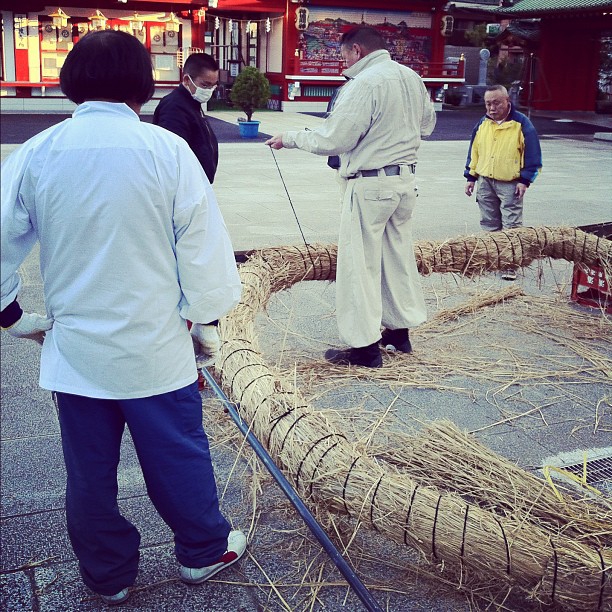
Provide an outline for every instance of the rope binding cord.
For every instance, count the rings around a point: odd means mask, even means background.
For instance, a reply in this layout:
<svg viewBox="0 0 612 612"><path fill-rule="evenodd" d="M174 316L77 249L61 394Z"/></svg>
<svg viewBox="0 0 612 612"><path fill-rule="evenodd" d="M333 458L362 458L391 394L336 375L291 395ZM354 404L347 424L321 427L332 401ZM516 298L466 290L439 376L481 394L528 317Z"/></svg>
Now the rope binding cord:
<svg viewBox="0 0 612 612"><path fill-rule="evenodd" d="M258 457L270 473L323 548L368 612L382 612L382 608L378 604L370 592L338 550L284 475L276 465L269 454L248 425L240 416L237 405L231 402L207 368L203 366L200 371L204 379L227 411Z"/></svg>
<svg viewBox="0 0 612 612"><path fill-rule="evenodd" d="M316 269L315 263L312 257L310 247L306 240L296 211L292 201L287 187L276 157L273 149L270 145L270 149L282 183L289 201L291 207L299 229L301 235L310 259L313 266L313 270Z"/></svg>

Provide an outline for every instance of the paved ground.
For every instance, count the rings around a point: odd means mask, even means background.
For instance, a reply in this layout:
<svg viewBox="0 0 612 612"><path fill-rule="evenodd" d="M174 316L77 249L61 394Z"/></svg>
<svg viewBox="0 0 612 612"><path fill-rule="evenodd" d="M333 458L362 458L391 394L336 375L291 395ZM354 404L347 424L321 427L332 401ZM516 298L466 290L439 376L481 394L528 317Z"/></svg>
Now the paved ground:
<svg viewBox="0 0 612 612"><path fill-rule="evenodd" d="M612 116L591 113L587 116L581 114L573 115L573 119L556 116L550 116L534 113L532 120L541 138L571 137L592 137L595 132L612 132ZM68 118L69 114L32 114L26 115L10 113L0 114L0 143L5 144L19 144L48 127ZM437 126L429 141L463 140L469 135L474 124L483 111L479 105L468 107L450 107L440 114ZM238 111L228 110L209 113L210 122L220 143L229 143L242 142L236 124L236 118L244 115ZM261 132L257 140L262 141L269 136L265 131L267 125L273 125L281 113L266 111L258 111L252 119L262 121ZM143 120L152 122L152 115L143 115ZM319 118L323 115L315 113L300 116L312 116Z"/></svg>
<svg viewBox="0 0 612 612"><path fill-rule="evenodd" d="M25 115L13 113L9 114L0 114L0 143L5 144L19 144L43 130L70 117L70 114L31 114ZM235 120L233 124L220 118L210 116L210 123L220 143L242 142ZM152 122L152 115L143 115L142 120ZM264 140L268 136L262 132L257 140ZM259 117L266 115L268 111L259 113ZM257 120L258 116L253 118Z"/></svg>
<svg viewBox="0 0 612 612"><path fill-rule="evenodd" d="M298 367L298 381L316 407L346 421L347 429L359 429L356 412L375 421L390 413L389 428L418 429L422 421L448 417L497 452L535 473L546 463L558 465L573 455L581 462L583 448L603 456L612 454L611 386L604 379L610 361L610 322L599 311L567 305L572 265L546 261L524 270L518 281L533 301L522 301L452 326L415 332L415 364L422 376L431 375L432 365L453 365L452 357L483 359L482 376L442 374L433 383L409 387L384 383L372 378L312 380L323 349L338 343L334 320L333 284L308 282L276 296L257 324L263 353L284 372ZM136 590L125 608L192 611L361 610L361 606L277 488L248 451L239 451L234 428L214 400L205 400L205 424L211 436L222 506L234 525L251 532L249 556L214 581L193 589L177 582L170 534L149 503L129 436L125 439L119 477L121 510L142 530L142 562ZM64 527L64 476L57 420L49 394L37 388L39 347L1 335L2 417L2 549L0 559L0 610L45 612L100 609L101 603L82 584ZM262 144L263 137L255 142L221 140L220 163L215 189L236 250L302 243L288 191L307 242L335 242L339 217L336 180L322 158L297 151L272 152ZM611 143L592 140L593 132L607 129L596 116L575 125L542 117L543 174L528 192L525 214L526 225L582 225L612 220ZM479 231L476 203L464 195L462 174L469 131L476 111L439 113L440 134L450 125L448 138L423 142L418 169L420 196L414 224L416 239L443 240ZM359 574L383 608L391 610L484 610L486 601L429 577L413 554L360 529L349 552ZM494 273L472 281L451 275L434 275L424 280L429 314L506 285ZM3 116L1 155L9 154L30 130L43 129L49 119ZM27 309L44 309L36 250L23 265L22 305ZM317 127L320 117L290 113L260 113L261 131L270 135L289 128ZM587 344L582 337L560 339L561 320L574 316L593 332ZM239 113L214 113L214 126L230 134ZM520 364L535 361L544 369L519 380ZM534 608L522 600L510 598L504 606L517 612ZM402 363L387 358L385 367L401 371ZM490 583L491 597L502 597ZM443 390L444 383L462 391Z"/></svg>

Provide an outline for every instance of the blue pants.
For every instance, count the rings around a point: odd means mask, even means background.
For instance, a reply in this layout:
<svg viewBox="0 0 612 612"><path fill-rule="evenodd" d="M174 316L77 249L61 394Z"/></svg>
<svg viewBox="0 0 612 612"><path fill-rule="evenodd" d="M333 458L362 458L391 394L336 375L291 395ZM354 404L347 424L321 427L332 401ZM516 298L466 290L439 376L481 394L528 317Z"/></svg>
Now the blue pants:
<svg viewBox="0 0 612 612"><path fill-rule="evenodd" d="M130 431L145 480L148 494L158 512L174 533L175 551L178 561L188 567L200 567L215 563L226 549L230 526L220 512L208 441L202 425L202 405L196 382L180 390L146 398L123 400L96 399L62 393L57 393L63 450L67 474L66 507L68 533L86 585L98 594L111 595L134 583L138 569L140 536L135 526L120 514L117 502L117 474L122 436L126 423Z"/></svg>

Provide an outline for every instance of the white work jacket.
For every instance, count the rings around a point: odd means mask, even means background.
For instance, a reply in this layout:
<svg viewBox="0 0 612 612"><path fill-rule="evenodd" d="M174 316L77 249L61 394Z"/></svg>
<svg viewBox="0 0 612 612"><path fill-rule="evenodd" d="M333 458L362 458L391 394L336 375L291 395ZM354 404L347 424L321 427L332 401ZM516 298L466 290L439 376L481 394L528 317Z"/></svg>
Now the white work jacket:
<svg viewBox="0 0 612 612"><path fill-rule="evenodd" d="M343 86L334 104L332 112L319 128L311 131L290 131L282 134L283 145L288 148L298 148L320 155L339 155L341 164L339 171L341 177L347 178L362 170L379 169L387 165L415 163L422 136L430 135L436 124L435 110L422 80L416 72L391 60L389 52L385 50L377 50L365 56L343 73L350 80Z"/></svg>
<svg viewBox="0 0 612 612"><path fill-rule="evenodd" d="M185 319L206 324L226 314L240 299L240 286L232 246L213 191L199 163L185 141L160 127L140 121L136 113L123 103L87 102L78 106L72 117L30 139L2 164L2 231L1 309L15 300L21 284L17 270L38 239L40 243L40 262L47 314L55 323L46 336L41 355L40 385L44 388L88 397L122 399L146 397L175 390L194 382L197 377L193 348Z"/></svg>

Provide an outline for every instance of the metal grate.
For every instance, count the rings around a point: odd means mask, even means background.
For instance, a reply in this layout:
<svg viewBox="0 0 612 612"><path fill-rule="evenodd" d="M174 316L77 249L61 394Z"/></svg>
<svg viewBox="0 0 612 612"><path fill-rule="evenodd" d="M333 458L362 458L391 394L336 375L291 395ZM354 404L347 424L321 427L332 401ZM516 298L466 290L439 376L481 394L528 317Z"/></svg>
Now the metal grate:
<svg viewBox="0 0 612 612"><path fill-rule="evenodd" d="M586 480L587 484L597 489L606 496L612 496L612 456L609 456L586 461ZM581 479L584 471L584 464L581 462L572 465L562 466L561 469L575 475Z"/></svg>
<svg viewBox="0 0 612 612"><path fill-rule="evenodd" d="M601 483L612 483L612 457L605 457L598 459L594 459L586 462L586 483L592 486L596 486ZM561 468L582 478L584 468L583 463L579 463Z"/></svg>
<svg viewBox="0 0 612 612"><path fill-rule="evenodd" d="M553 489L556 489L553 480L562 481L574 488L579 487L584 494L597 496L596 490L606 498L612 499L612 446L593 448L585 448L562 452L556 455L543 458L542 465L537 471L541 471L544 477ZM586 459L586 477L583 483L583 476L585 469L585 457Z"/></svg>

